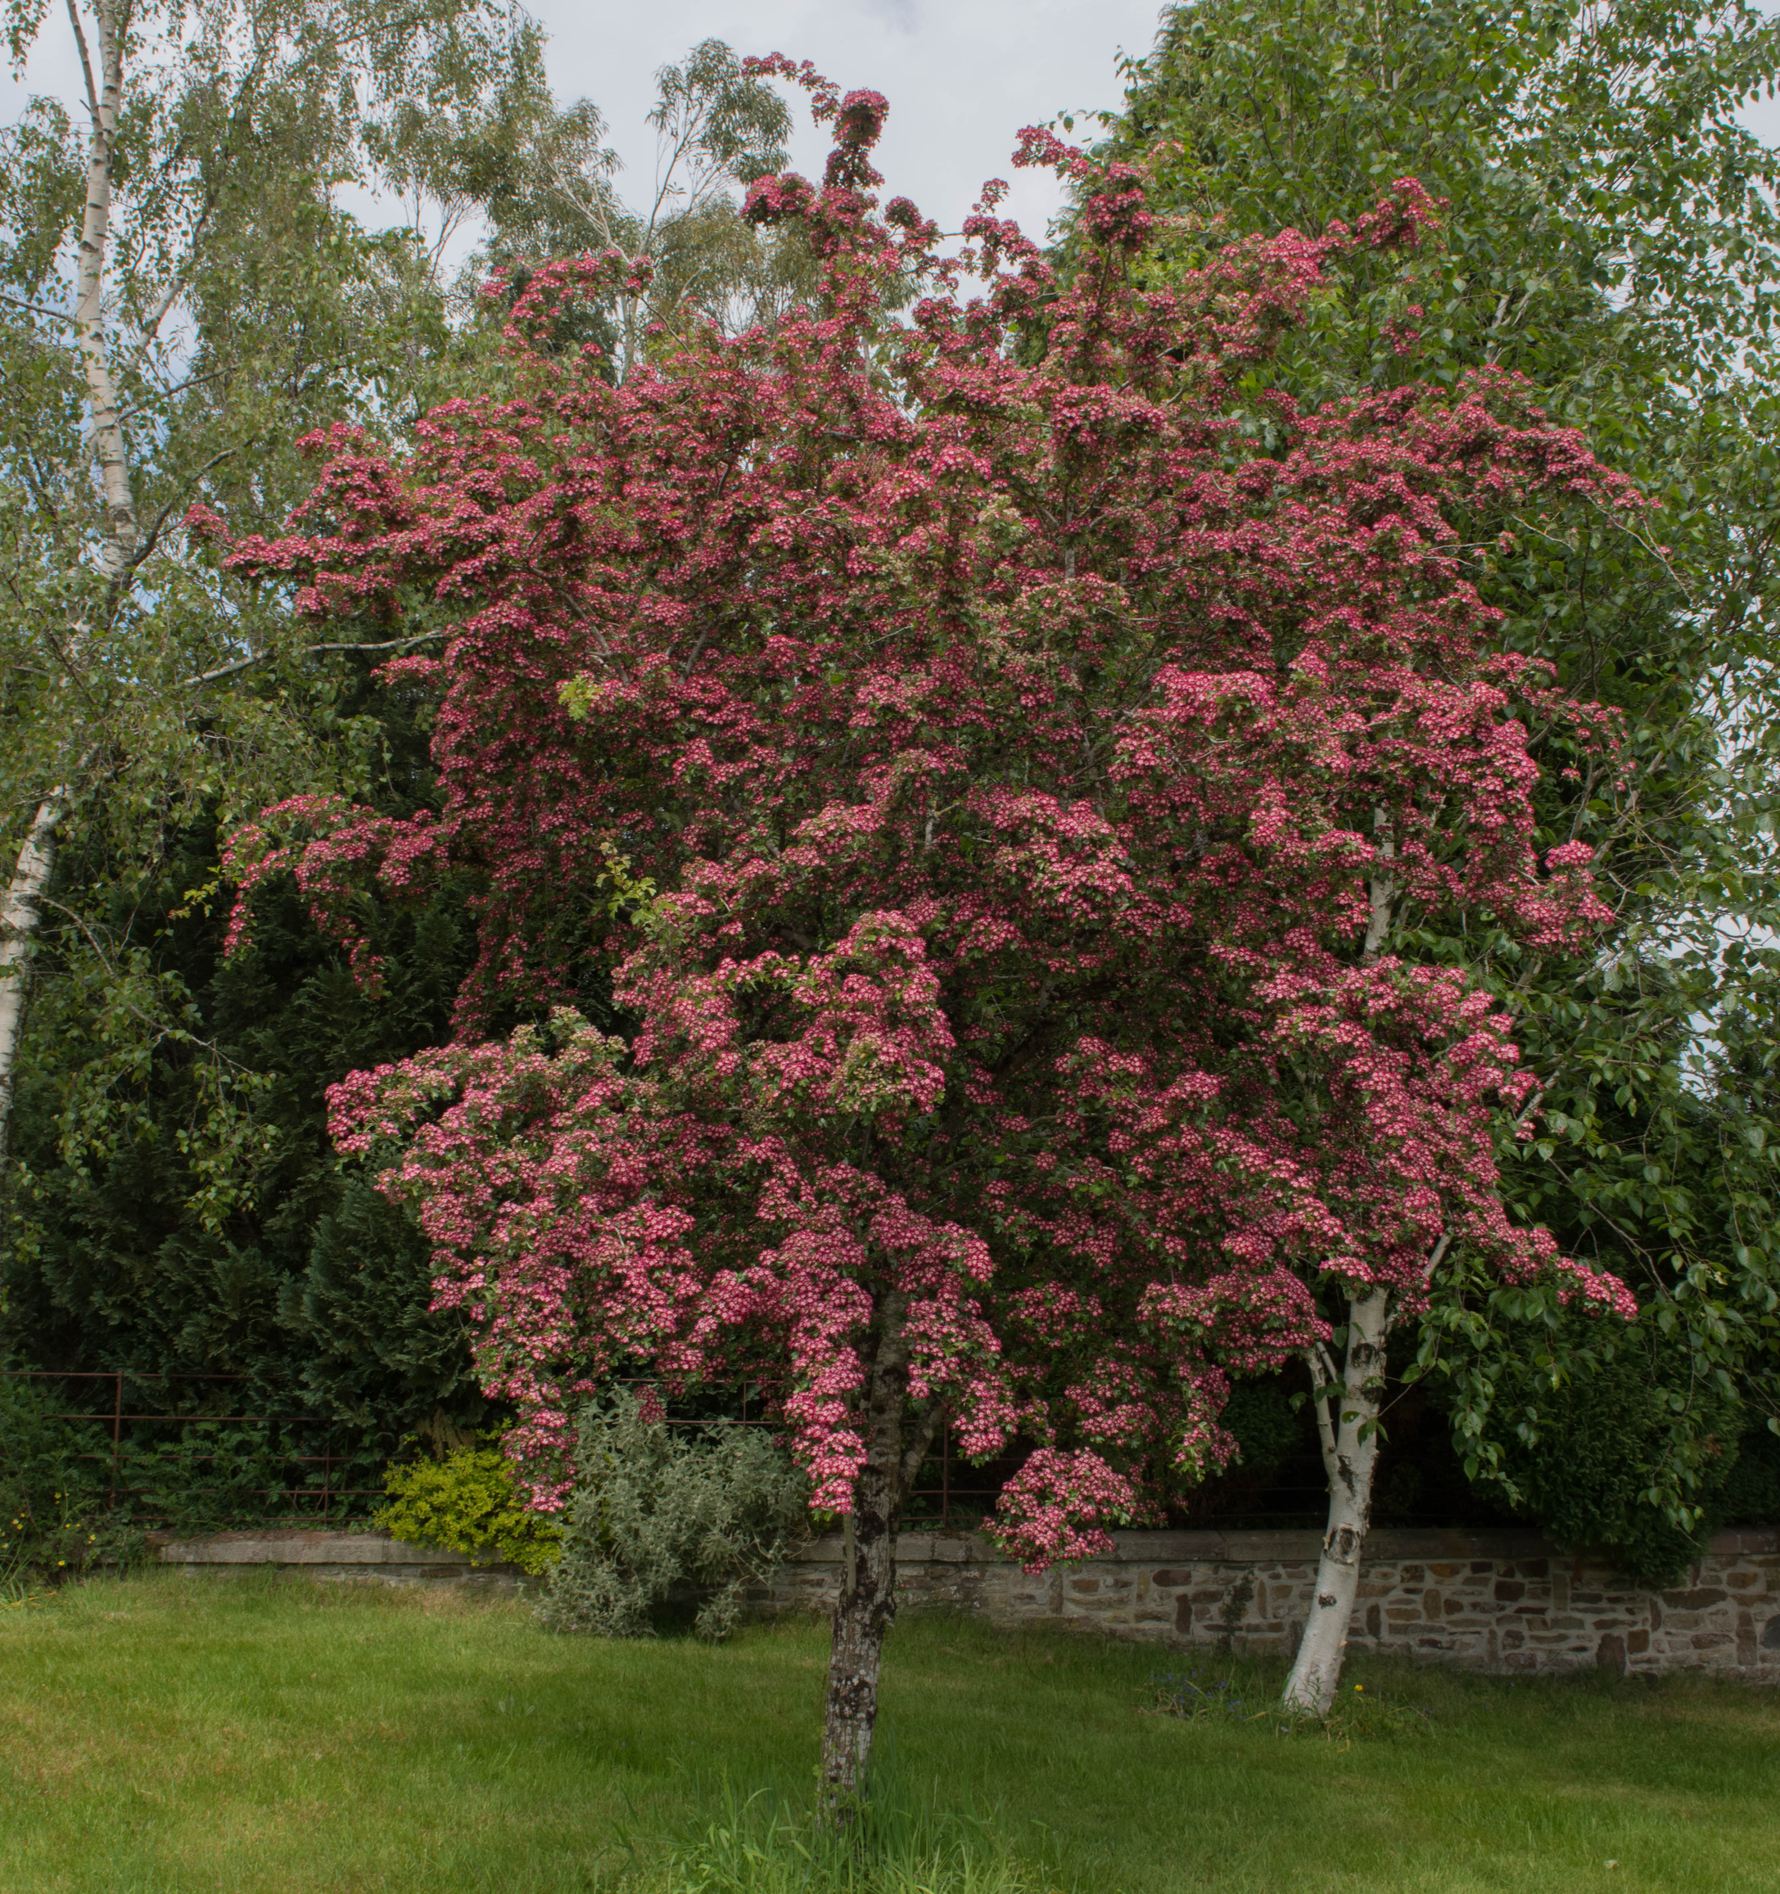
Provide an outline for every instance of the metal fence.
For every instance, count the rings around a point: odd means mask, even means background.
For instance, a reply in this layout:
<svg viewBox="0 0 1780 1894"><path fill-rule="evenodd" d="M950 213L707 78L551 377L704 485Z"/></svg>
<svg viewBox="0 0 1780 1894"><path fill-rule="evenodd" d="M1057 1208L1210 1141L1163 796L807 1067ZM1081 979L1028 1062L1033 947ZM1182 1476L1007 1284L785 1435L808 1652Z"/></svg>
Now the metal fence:
<svg viewBox="0 0 1780 1894"><path fill-rule="evenodd" d="M131 1371L0 1370L0 1379L60 1384L67 1396L46 1417L99 1430L99 1441L76 1457L103 1466L106 1502L114 1511L126 1503L138 1518L170 1516L177 1506L155 1507L156 1494L171 1498L171 1480L143 1484L144 1468L171 1472L177 1460L187 1479L181 1495L186 1511L200 1510L204 1497L227 1497L241 1524L270 1512L323 1520L346 1517L384 1499L388 1456L370 1451L362 1432L327 1416L297 1413L242 1413L236 1400L223 1411L177 1398L181 1388L237 1389L252 1378L242 1374L165 1374ZM941 1428L906 1498L904 1520L909 1529L969 1529L983 1523L1023 1456L1017 1452L978 1467L957 1453L950 1428ZM1177 1522L1193 1526L1223 1528L1319 1527L1324 1523L1328 1490L1305 1465L1294 1465L1250 1491L1225 1491L1218 1484L1185 1497ZM731 1425L781 1428L773 1390L750 1383L669 1401L669 1422L686 1428ZM1438 1526L1475 1523L1476 1502L1469 1508L1442 1494L1394 1506L1380 1494L1379 1524ZM260 1444L204 1440L204 1430L262 1429ZM255 1485L240 1478L242 1465L254 1461L284 1476ZM189 1474L202 1466L218 1477L193 1484ZM141 1396L149 1388L162 1394L158 1401Z"/></svg>
<svg viewBox="0 0 1780 1894"><path fill-rule="evenodd" d="M344 1483L354 1465L364 1465L364 1450L335 1451L342 1425L322 1415L235 1412L181 1404L175 1412L174 1390L183 1386L237 1387L251 1378L240 1374L166 1374L132 1371L76 1371L0 1370L0 1378L59 1384L66 1390L61 1405L45 1411L48 1419L103 1429L104 1448L84 1450L74 1457L105 1467L107 1505L112 1509L153 1498L158 1489L133 1477L157 1441L179 1440L190 1463L216 1465L227 1454L188 1450L191 1429L235 1426L265 1429L268 1443L265 1454L296 1476L282 1484L246 1487L228 1482L234 1497L325 1519L363 1500L383 1501L385 1488ZM950 1428L942 1428L908 1495L905 1518L911 1527L969 1527L989 1514L1011 1467L975 1467L955 1453ZM669 1415L676 1426L778 1426L766 1396L752 1383L717 1397L729 1413ZM139 1392L150 1387L167 1392L159 1403L142 1399ZM287 1443L276 1438L283 1429L296 1436Z"/></svg>
<svg viewBox="0 0 1780 1894"><path fill-rule="evenodd" d="M150 1411L126 1400L126 1384L170 1389L179 1384L240 1384L251 1379L243 1374L164 1374L135 1371L43 1371L3 1370L0 1378L79 1386L64 1397L64 1406L45 1410L47 1419L102 1427L109 1436L108 1451L83 1450L73 1457L108 1467L107 1504L114 1511L121 1501L152 1497L158 1489L122 1477L140 1462L131 1449L146 1443L130 1437L144 1428L177 1428L184 1437L194 1428L253 1427L266 1429L265 1461L291 1469L309 1469L299 1483L234 1489L239 1496L257 1498L269 1506L288 1501L292 1511L312 1511L326 1519L337 1505L360 1499L383 1499L383 1488L340 1485L334 1476L364 1461L363 1451L334 1451L342 1425L324 1416L297 1414L249 1414L202 1411ZM191 1461L216 1464L227 1455L200 1452L188 1454ZM286 1444L277 1437L285 1428L305 1435ZM94 1398L86 1405L77 1405L77 1393L90 1391ZM318 1446L320 1451L298 1451L299 1446Z"/></svg>

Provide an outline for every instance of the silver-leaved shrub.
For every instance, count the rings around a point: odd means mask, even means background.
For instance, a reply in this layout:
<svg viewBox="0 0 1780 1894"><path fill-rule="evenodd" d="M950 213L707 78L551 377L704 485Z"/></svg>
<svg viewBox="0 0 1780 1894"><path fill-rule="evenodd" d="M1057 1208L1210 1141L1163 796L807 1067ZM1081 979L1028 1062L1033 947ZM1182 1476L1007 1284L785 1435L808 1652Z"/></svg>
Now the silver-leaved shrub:
<svg viewBox="0 0 1780 1894"><path fill-rule="evenodd" d="M605 1403L589 1405L579 1416L575 1485L564 1515L562 1553L549 1578L539 1617L549 1628L613 1637L648 1637L658 1608L682 1599L696 1600L695 1634L718 1640L734 1629L748 1586L766 1580L807 1527L807 1482L786 1453L759 1429L745 1426L677 1427L647 1412L635 1394L621 1389Z"/></svg>

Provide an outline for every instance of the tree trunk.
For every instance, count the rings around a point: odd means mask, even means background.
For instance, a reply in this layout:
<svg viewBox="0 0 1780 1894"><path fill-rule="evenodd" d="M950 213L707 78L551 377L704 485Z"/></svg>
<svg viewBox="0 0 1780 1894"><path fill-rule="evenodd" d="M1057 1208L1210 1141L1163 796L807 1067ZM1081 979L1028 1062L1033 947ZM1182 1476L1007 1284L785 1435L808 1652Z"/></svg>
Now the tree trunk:
<svg viewBox="0 0 1780 1894"><path fill-rule="evenodd" d="M938 1419L937 1408L911 1426L907 1418L906 1300L894 1290L882 1298L874 1331L876 1346L867 1398L867 1459L854 1487L854 1511L845 1519L846 1553L833 1619L821 1767L821 1816L829 1825L847 1822L863 1794L875 1727L882 1647L895 1615L895 1542L905 1493L929 1447Z"/></svg>
<svg viewBox="0 0 1780 1894"><path fill-rule="evenodd" d="M128 575L138 544L139 532L118 398L105 338L105 270L117 129L122 94L124 39L113 0L95 0L99 70L95 74L79 17L71 0L68 8L84 68L91 117L86 192L76 269L75 334L87 384L93 447L103 490L106 529L99 562L106 578L116 584Z"/></svg>
<svg viewBox="0 0 1780 1894"><path fill-rule="evenodd" d="M1378 1287L1350 1299L1346 1358L1338 1385L1317 1397L1315 1408L1329 1482L1328 1522L1310 1612L1284 1696L1286 1706L1318 1717L1328 1714L1337 1688L1358 1585L1379 1443L1377 1424L1385 1370L1385 1347L1389 1326L1390 1290ZM1332 1364L1319 1348L1311 1369L1321 1386L1337 1381Z"/></svg>
<svg viewBox="0 0 1780 1894"><path fill-rule="evenodd" d="M54 865L57 831L72 803L72 789L65 785L53 790L40 804L21 848L0 914L0 1162L5 1161L18 1051L28 990L29 962L39 923L39 903L49 883Z"/></svg>

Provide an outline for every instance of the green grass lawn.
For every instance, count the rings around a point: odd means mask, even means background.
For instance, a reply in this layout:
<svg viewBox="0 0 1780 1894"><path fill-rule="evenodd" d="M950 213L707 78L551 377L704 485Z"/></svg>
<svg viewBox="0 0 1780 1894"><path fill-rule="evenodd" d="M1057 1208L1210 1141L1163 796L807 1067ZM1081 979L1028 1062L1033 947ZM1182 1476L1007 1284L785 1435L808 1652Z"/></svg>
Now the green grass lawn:
<svg viewBox="0 0 1780 1894"><path fill-rule="evenodd" d="M524 1604L428 1592L158 1574L87 1584L0 1616L0 1891L103 1890L103 1894L270 1890L560 1890L665 1884L667 1852L695 1839L731 1795L769 1788L806 1799L816 1750L826 1628L808 1621L749 1628L727 1647L562 1639L537 1631ZM1153 1715L1155 1674L1181 1656L1057 1633L1003 1634L971 1621L910 1616L892 1634L880 1725L903 1796L984 1816L1052 1887L1116 1894L1180 1890L1365 1891L1698 1890L1698 1894L1773 1894L1780 1886L1780 1697L1699 1683L1507 1682L1356 1664L1348 1681L1431 1714L1427 1734L1363 1736L1344 1749L1315 1735L1279 1736L1276 1723Z"/></svg>

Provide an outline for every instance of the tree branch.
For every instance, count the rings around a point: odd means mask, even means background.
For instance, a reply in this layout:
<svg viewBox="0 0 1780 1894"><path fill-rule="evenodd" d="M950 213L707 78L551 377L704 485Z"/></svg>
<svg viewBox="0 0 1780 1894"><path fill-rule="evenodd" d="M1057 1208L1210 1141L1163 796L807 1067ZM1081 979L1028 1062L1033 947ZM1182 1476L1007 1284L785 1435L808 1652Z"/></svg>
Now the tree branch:
<svg viewBox="0 0 1780 1894"><path fill-rule="evenodd" d="M355 652L368 653L405 650L445 636L445 632L428 632L401 639L377 643L361 643L349 641L322 643L303 648L297 655L306 657L335 652ZM179 681L181 688L196 688L237 675L276 656L269 650Z"/></svg>

